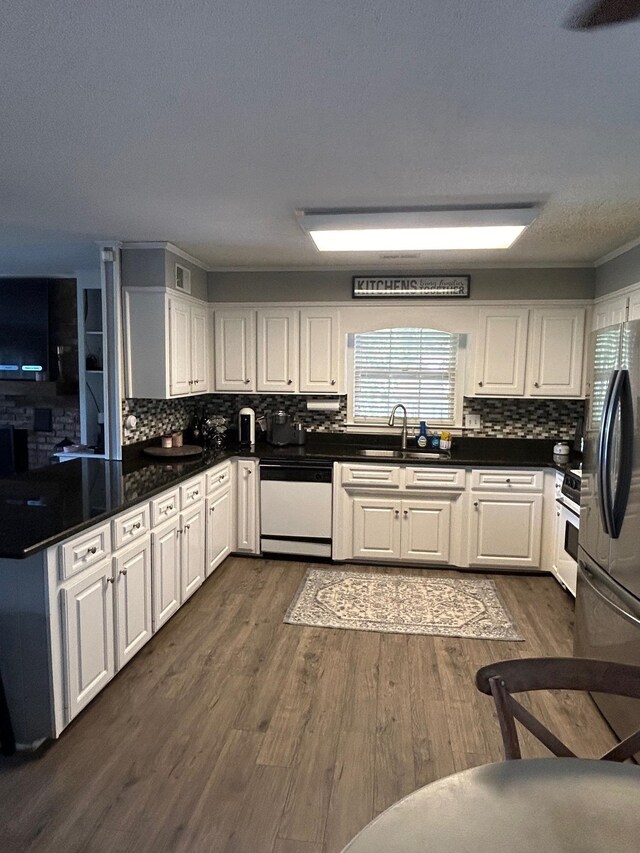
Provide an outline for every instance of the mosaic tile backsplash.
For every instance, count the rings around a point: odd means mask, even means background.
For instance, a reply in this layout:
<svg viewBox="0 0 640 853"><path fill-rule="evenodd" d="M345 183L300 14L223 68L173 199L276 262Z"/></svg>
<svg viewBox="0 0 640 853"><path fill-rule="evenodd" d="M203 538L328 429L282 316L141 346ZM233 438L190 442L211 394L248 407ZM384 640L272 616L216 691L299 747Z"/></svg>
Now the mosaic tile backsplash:
<svg viewBox="0 0 640 853"><path fill-rule="evenodd" d="M208 416L221 415L234 422L241 407L248 406L253 408L258 416L281 409L285 411L295 420L303 423L309 432L342 432L346 430L347 412L347 396L339 396L339 411L308 411L306 407L307 400L322 400L327 398L298 395L265 395L213 394L200 397L175 400L129 399L123 401L123 421L129 413L137 417L137 427L133 430L125 430L123 442L129 444L158 436L163 433L186 428L192 420L203 412ZM572 439L578 422L584 411L584 402L580 400L537 400L512 398L497 399L464 398L464 412L480 414L482 427L470 434L480 437L495 437Z"/></svg>

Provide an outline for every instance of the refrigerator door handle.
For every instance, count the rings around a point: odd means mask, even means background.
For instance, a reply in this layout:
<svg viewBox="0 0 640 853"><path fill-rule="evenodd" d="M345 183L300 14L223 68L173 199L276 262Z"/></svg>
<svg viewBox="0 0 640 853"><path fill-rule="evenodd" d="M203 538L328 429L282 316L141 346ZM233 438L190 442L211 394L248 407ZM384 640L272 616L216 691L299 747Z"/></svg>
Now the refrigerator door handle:
<svg viewBox="0 0 640 853"><path fill-rule="evenodd" d="M605 533L610 536L612 535L612 505L610 473L610 459L613 435L612 402L619 371L614 369L611 376L603 406L602 419L598 445L597 472L597 481L599 497L599 506L602 525Z"/></svg>
<svg viewBox="0 0 640 853"><path fill-rule="evenodd" d="M617 539L620 535L627 507L631 484L633 448L634 440L634 427L633 404L629 374L628 370L619 370L618 379L612 402L612 424L615 423L616 411L620 407L620 448L618 472L616 490L611 513L612 523L611 537Z"/></svg>
<svg viewBox="0 0 640 853"><path fill-rule="evenodd" d="M580 567L582 578L591 589L596 596L628 622L640 627L640 603L604 571L580 561ZM612 596L621 601L627 609L623 608L613 600Z"/></svg>

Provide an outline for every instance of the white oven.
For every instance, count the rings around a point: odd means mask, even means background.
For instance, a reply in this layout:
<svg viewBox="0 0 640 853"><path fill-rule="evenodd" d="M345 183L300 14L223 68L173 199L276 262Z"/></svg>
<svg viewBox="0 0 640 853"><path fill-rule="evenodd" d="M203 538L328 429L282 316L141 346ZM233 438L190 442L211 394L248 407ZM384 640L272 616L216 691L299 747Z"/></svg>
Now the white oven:
<svg viewBox="0 0 640 853"><path fill-rule="evenodd" d="M553 568L553 572L559 582L575 596L576 592L578 548L578 543L580 520L580 506L575 497L579 502L580 479L580 471L567 472L564 479L559 475L557 484L555 542Z"/></svg>

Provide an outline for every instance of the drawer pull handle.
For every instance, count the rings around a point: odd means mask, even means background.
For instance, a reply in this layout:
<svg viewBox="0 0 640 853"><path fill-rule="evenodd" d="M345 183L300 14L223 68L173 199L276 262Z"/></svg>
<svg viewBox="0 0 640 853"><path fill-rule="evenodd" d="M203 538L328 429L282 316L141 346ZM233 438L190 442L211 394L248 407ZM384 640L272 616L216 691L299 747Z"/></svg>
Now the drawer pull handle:
<svg viewBox="0 0 640 853"><path fill-rule="evenodd" d="M133 525L134 529L140 529L141 525L141 522L137 522Z"/></svg>
<svg viewBox="0 0 640 853"><path fill-rule="evenodd" d="M169 511L170 511L174 509L174 505L172 504L168 504L164 512Z"/></svg>
<svg viewBox="0 0 640 853"><path fill-rule="evenodd" d="M223 481L224 480L226 475L224 474L223 474L218 477L219 481Z"/></svg>
<svg viewBox="0 0 640 853"><path fill-rule="evenodd" d="M88 553L92 555L96 553L97 553L97 547L95 546L93 546L88 549Z"/></svg>
<svg viewBox="0 0 640 853"><path fill-rule="evenodd" d="M511 483L511 478L506 478L506 483L509 484Z"/></svg>

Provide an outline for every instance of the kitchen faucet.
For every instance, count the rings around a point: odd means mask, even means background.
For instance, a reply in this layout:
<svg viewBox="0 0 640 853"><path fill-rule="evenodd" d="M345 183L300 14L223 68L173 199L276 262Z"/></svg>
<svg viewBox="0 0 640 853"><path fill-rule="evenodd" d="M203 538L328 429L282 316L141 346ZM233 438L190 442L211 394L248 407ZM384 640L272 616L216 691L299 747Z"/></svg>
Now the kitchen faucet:
<svg viewBox="0 0 640 853"><path fill-rule="evenodd" d="M401 403L394 406L388 421L388 426L394 426L395 414L400 407L403 411L403 423L401 435L401 448L403 451L407 449L407 411L405 406Z"/></svg>

